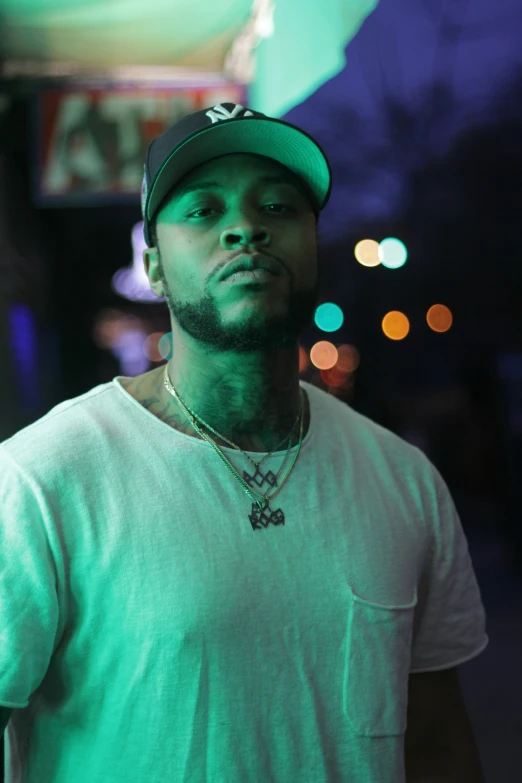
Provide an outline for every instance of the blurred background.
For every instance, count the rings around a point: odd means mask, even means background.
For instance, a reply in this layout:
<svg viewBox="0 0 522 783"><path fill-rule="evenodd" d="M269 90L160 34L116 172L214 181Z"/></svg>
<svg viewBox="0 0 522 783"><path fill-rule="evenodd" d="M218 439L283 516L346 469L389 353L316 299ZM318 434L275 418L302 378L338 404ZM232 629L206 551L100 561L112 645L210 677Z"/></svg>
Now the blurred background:
<svg viewBox="0 0 522 783"><path fill-rule="evenodd" d="M318 140L331 161L334 181L331 199L319 222L320 262L326 270L324 295L312 328L301 339L301 376L421 448L441 472L454 497L468 539L488 618L489 648L460 672L488 783L518 783L522 778L522 519L522 4L517 0L323 0L304 9L301 0L149 0L144 3L103 0L0 0L0 442L47 413L52 407L118 375L135 376L162 364L173 355L167 306L151 292L143 268L140 192L145 150L152 139L185 114L230 100L298 125Z"/></svg>

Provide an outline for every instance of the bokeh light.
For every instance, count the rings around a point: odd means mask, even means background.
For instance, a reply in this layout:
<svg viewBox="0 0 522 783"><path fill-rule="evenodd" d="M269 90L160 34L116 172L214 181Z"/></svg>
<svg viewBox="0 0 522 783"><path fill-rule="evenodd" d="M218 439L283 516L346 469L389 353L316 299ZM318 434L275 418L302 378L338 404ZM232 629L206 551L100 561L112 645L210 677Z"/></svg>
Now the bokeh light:
<svg viewBox="0 0 522 783"><path fill-rule="evenodd" d="M324 383L331 387L348 389L354 385L354 377L352 373L347 373L340 370L337 365L333 367L325 370L321 370L321 378Z"/></svg>
<svg viewBox="0 0 522 783"><path fill-rule="evenodd" d="M379 244L378 253L379 259L383 266L392 269L397 269L404 265L408 256L407 250L403 242L395 238L386 238Z"/></svg>
<svg viewBox="0 0 522 783"><path fill-rule="evenodd" d="M305 373L309 369L310 365L310 360L307 351L299 344L299 374Z"/></svg>
<svg viewBox="0 0 522 783"><path fill-rule="evenodd" d="M349 344L344 344L338 347L338 358L336 366L341 372L348 373L352 373L356 370L360 363L360 357L356 347Z"/></svg>
<svg viewBox="0 0 522 783"><path fill-rule="evenodd" d="M433 331L441 333L449 330L453 322L453 317L449 308L441 304L436 304L429 308L426 318L429 326Z"/></svg>
<svg viewBox="0 0 522 783"><path fill-rule="evenodd" d="M137 316L126 313L115 308L104 308L98 312L93 328L93 340L98 347L104 349L112 349L117 343L121 335L131 330L139 329L142 326L141 321Z"/></svg>
<svg viewBox="0 0 522 783"><path fill-rule="evenodd" d="M321 370L327 370L331 368L336 364L338 357L338 352L336 347L331 342L325 341L319 341L312 346L310 353L310 360L314 366Z"/></svg>
<svg viewBox="0 0 522 783"><path fill-rule="evenodd" d="M319 329L326 332L333 332L338 330L342 325L344 321L344 316L340 306L329 302L319 305L316 309L314 317L315 322Z"/></svg>
<svg viewBox="0 0 522 783"><path fill-rule="evenodd" d="M143 350L148 359L152 362L160 362L163 358L159 350L159 341L163 338L164 334L163 332L155 332L149 335L148 335L143 344Z"/></svg>
<svg viewBox="0 0 522 783"><path fill-rule="evenodd" d="M158 343L158 351L163 360L169 361L173 355L173 347L172 332L170 332L163 334Z"/></svg>
<svg viewBox="0 0 522 783"><path fill-rule="evenodd" d="M364 239L357 243L355 247L354 254L357 261L362 265L368 267L373 267L378 266L381 262L379 255L379 243L370 239Z"/></svg>
<svg viewBox="0 0 522 783"><path fill-rule="evenodd" d="M408 318L401 311L391 311L384 316L382 323L382 329L384 333L389 339L396 340L401 340L406 337L410 330L410 326Z"/></svg>
<svg viewBox="0 0 522 783"><path fill-rule="evenodd" d="M326 369L321 369L320 375L323 382L332 389L345 390L349 390L353 388L355 381L355 371L359 365L360 361L359 354L355 346L347 344L341 344L337 349L338 358L334 366Z"/></svg>

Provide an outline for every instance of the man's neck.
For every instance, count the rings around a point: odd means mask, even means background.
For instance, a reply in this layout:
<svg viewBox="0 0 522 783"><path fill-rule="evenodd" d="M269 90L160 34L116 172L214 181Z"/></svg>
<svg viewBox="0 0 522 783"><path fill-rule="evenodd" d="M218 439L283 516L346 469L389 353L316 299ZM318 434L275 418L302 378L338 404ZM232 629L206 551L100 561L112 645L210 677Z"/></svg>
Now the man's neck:
<svg viewBox="0 0 522 783"><path fill-rule="evenodd" d="M279 366L284 368L284 372L272 372L269 378L263 377L260 371L254 372L247 382L233 373L185 372L171 361L168 365L169 377L174 388L185 405L214 429L245 451L275 451L291 432L291 437L280 446L285 450L299 441L300 418L296 425L296 419L301 410L305 418L304 423L308 429L308 409L306 395L301 396L299 383L298 366L294 368L289 358L285 365L280 361ZM161 394L167 407L175 408L191 428L191 417L186 414L184 408L163 385L163 366L158 377L161 384ZM221 440L196 419L197 426L220 446L231 446L225 441Z"/></svg>

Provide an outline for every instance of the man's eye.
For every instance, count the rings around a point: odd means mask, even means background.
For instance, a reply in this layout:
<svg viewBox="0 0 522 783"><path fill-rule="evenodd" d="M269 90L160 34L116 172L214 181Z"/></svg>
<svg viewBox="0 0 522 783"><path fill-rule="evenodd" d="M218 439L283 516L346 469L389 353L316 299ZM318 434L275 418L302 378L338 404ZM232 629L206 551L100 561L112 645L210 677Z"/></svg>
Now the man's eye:
<svg viewBox="0 0 522 783"><path fill-rule="evenodd" d="M285 210L287 210L290 208L285 205L280 203L276 203L272 204L265 205L268 207L281 207Z"/></svg>
<svg viewBox="0 0 522 783"><path fill-rule="evenodd" d="M214 208L202 208L190 213L189 217L205 217L198 214L198 213L207 212ZM264 208L273 207L281 208L288 211L290 209L286 205L279 203L273 203L271 204L264 205ZM274 214L279 214L279 211Z"/></svg>
<svg viewBox="0 0 522 783"><path fill-rule="evenodd" d="M208 211L213 208L201 208L189 214L189 217L196 217L200 216L197 214L203 212L208 212Z"/></svg>

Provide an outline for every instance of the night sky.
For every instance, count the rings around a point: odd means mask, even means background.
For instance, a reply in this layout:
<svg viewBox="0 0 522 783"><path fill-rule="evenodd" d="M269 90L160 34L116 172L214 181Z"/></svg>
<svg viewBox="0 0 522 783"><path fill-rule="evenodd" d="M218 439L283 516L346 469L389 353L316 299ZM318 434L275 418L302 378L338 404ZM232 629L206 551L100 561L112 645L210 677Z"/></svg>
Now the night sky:
<svg viewBox="0 0 522 783"><path fill-rule="evenodd" d="M321 221L325 237L335 237L361 221L391 216L400 212L404 184L412 167L433 154L441 155L448 150L458 133L478 123L493 122L492 107L499 94L522 67L522 3L512 0L461 0L446 2L439 0L396 0L380 3L346 48L346 68L283 118L300 125L320 142L331 159L334 183L331 200ZM426 125L410 138L390 139L386 121L386 98L393 98L418 116L426 114ZM435 79L453 91L454 103L445 122L433 99L432 90ZM376 149L384 153L376 167L369 160Z"/></svg>

